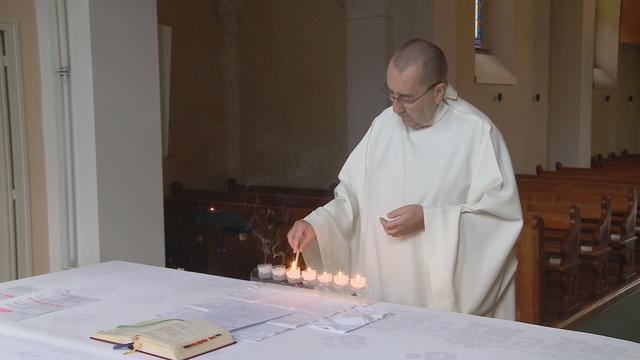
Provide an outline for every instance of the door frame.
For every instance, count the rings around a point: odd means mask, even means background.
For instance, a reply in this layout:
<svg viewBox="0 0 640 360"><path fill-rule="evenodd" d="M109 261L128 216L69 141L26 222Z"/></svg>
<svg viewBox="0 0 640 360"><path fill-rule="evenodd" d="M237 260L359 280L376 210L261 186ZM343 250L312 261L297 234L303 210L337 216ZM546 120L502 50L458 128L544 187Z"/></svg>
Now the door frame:
<svg viewBox="0 0 640 360"><path fill-rule="evenodd" d="M24 92L22 74L19 29L18 21L0 17L0 29L5 33L5 50L7 54L7 74L9 105L11 111L10 116L12 148L13 172L15 187L15 211L14 215L16 227L15 231L16 241L17 278L32 276L32 242L31 238L28 171L28 158L26 136L26 128L24 106Z"/></svg>

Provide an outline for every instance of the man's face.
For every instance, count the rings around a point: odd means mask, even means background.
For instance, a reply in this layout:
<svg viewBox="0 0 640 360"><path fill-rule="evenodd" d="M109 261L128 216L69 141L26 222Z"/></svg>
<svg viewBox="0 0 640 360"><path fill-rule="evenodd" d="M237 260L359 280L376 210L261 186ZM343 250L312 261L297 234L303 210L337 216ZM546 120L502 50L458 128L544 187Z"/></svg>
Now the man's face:
<svg viewBox="0 0 640 360"><path fill-rule="evenodd" d="M423 84L421 80L422 76L422 69L419 63L412 65L400 73L391 60L388 66L386 77L386 85L392 98L393 96L392 104L394 112L400 116L403 123L408 127L417 129L431 124L438 105L443 99L446 86L444 83L440 83L429 89L427 84Z"/></svg>

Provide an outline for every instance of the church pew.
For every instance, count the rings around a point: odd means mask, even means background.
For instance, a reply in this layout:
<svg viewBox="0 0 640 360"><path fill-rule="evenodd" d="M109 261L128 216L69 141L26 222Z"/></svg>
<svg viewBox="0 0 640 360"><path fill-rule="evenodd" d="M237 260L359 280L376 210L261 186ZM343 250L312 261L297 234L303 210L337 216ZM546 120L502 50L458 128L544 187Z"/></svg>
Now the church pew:
<svg viewBox="0 0 640 360"><path fill-rule="evenodd" d="M627 149L625 149L621 151L621 156L622 158L631 157L638 158L640 161L640 154L634 154L630 153Z"/></svg>
<svg viewBox="0 0 640 360"><path fill-rule="evenodd" d="M559 180L534 176L518 175L517 180L519 191L525 191L543 193L563 194L566 196L610 196L612 199L612 204L614 211L614 215L616 212L616 208L624 208L625 199L629 197L630 192L635 192L635 187L637 184L608 184L581 181Z"/></svg>
<svg viewBox="0 0 640 360"><path fill-rule="evenodd" d="M577 167L572 167L564 166L561 162L557 161L555 165L555 170L560 173L569 174L575 173L576 174L588 174L593 173L598 174L602 173L609 174L616 176L627 174L636 175L640 174L640 163L635 164L635 166L613 167L591 167L587 168ZM630 165L634 164L628 163Z"/></svg>
<svg viewBox="0 0 640 360"><path fill-rule="evenodd" d="M640 166L640 154L631 154L627 151L623 151L619 156L614 152L610 153L607 158L604 158L601 153L591 157L591 161L592 167L602 168L605 167L609 167L609 165L623 165L636 166L634 167Z"/></svg>
<svg viewBox="0 0 640 360"><path fill-rule="evenodd" d="M285 259L292 259L293 255L287 243L286 234L295 221L307 215L314 209L276 206L261 204L181 198L165 198L165 240L167 260L167 266L243 279L248 279L251 271L259 263L264 262L265 255L271 262L285 263Z"/></svg>
<svg viewBox="0 0 640 360"><path fill-rule="evenodd" d="M207 190L191 189L185 188L180 182L174 182L171 186L171 198L196 199L204 201L220 201L233 203L252 204L259 204L273 206L297 208L316 208L327 203L332 198L326 197L276 194L251 192L234 192Z"/></svg>
<svg viewBox="0 0 640 360"><path fill-rule="evenodd" d="M609 183L614 184L621 183L640 184L640 173L631 171L623 172L619 172L613 175L609 172L597 171L552 171L544 170L538 166L536 175L540 178L548 178L556 180L561 180L578 181L600 183Z"/></svg>
<svg viewBox="0 0 640 360"><path fill-rule="evenodd" d="M614 152L609 154L609 158L605 160L623 160L640 162L640 154L634 153L636 154L629 153L629 151L627 150L623 150L620 155L618 155Z"/></svg>
<svg viewBox="0 0 640 360"><path fill-rule="evenodd" d="M636 168L640 165L638 162L632 161L608 161L595 165L599 167L606 169L632 169Z"/></svg>
<svg viewBox="0 0 640 360"><path fill-rule="evenodd" d="M544 242L544 222L541 217L534 214L527 214L525 213L523 217L523 228L517 240L515 248L516 256L518 260L518 265L516 275L516 320L534 324L543 324L544 306L544 301L546 298L544 294L544 280L545 276L544 257L544 251L542 247Z"/></svg>
<svg viewBox="0 0 640 360"><path fill-rule="evenodd" d="M611 198L612 208L612 212L614 219L617 217L624 221L625 232L632 233L631 225L626 223L631 221L631 215L636 216L635 212L632 215L633 205L638 203L632 199L637 198L636 191L625 186L615 188L611 187L591 186L583 187L579 184L568 182L561 182L545 181L541 182L527 181L519 181L518 184L520 194L529 194L528 196L540 202L543 201L555 202L562 201L571 201L583 203L590 203L599 202L603 196L607 196Z"/></svg>
<svg viewBox="0 0 640 360"><path fill-rule="evenodd" d="M558 315L563 318L572 314L580 309L581 304L577 296L578 289L579 251L580 217L579 209L573 205L569 210L569 215L556 213L528 212L523 212L524 226L516 244L516 252L519 262L516 280L517 303L519 307L518 313L521 321L536 323L543 323L544 307L555 305L558 309ZM559 304L549 304L549 297L545 293L550 278L545 274L559 274L561 288ZM545 233L551 231L558 235L554 239Z"/></svg>
<svg viewBox="0 0 640 360"><path fill-rule="evenodd" d="M609 198L600 198L600 204L588 203L556 202L539 202L526 198L521 198L523 211L539 214L544 213L548 214L553 213L564 214L572 206L576 206L580 209L581 221L581 230L579 242L579 257L587 262L590 272L589 298L594 299L609 290L607 282L607 274L609 254L611 250L610 242L611 210L611 203ZM549 229L546 234L556 238L562 235Z"/></svg>
<svg viewBox="0 0 640 360"><path fill-rule="evenodd" d="M636 246L637 238L636 234L637 210L637 190L630 191L605 189L578 191L571 183L530 187L523 184L518 185L523 196L528 196L533 199L538 198L542 201L588 203L596 202L600 196L609 196L612 200L612 229L611 244L613 251L612 258L617 264L618 282L623 283L627 282L636 275L635 260L637 250Z"/></svg>
<svg viewBox="0 0 640 360"><path fill-rule="evenodd" d="M610 196L612 201L614 220L614 226L612 238L612 245L614 249L614 257L619 259L619 282L623 283L628 281L636 275L635 259L638 255L638 249L636 245L636 233L640 226L640 215L638 215L638 206L636 184L620 183L606 183L582 181L571 181L566 179L558 180L547 178L543 178L533 175L517 175L518 187L520 191L525 191L545 193L561 193L568 197L578 194L589 195ZM634 212L630 206L627 210L622 210L624 207L622 199L626 199L627 204L636 204ZM636 219L634 227L631 219Z"/></svg>
<svg viewBox="0 0 640 360"><path fill-rule="evenodd" d="M591 158L591 166L594 168L603 168L607 169L624 168L635 168L640 167L640 154L630 154L619 156L611 156L611 153L608 158L604 158L599 154Z"/></svg>
<svg viewBox="0 0 640 360"><path fill-rule="evenodd" d="M337 183L332 183L326 189L306 188L290 187L261 185L251 185L238 183L237 179L230 176L227 180L227 190L231 192L250 193L280 195L288 195L308 197L333 198L333 191L337 185Z"/></svg>
<svg viewBox="0 0 640 360"><path fill-rule="evenodd" d="M520 192L520 198L526 201L539 203L592 204L601 202L603 197L608 197L611 203L612 217L612 227L611 231L614 237L618 240L624 239L635 235L635 228L637 193L633 191L626 193L621 192L614 194L610 192L604 191L600 193L571 193L560 187L547 188L541 191L530 189L522 185Z"/></svg>
<svg viewBox="0 0 640 360"><path fill-rule="evenodd" d="M546 186L564 186L568 191L575 192L586 193L603 190L612 191L628 191L631 189L638 188L640 184L629 182L612 182L594 181L572 177L559 178L545 177L534 175L518 174L520 175L516 175L516 180L520 189L523 186L544 188Z"/></svg>

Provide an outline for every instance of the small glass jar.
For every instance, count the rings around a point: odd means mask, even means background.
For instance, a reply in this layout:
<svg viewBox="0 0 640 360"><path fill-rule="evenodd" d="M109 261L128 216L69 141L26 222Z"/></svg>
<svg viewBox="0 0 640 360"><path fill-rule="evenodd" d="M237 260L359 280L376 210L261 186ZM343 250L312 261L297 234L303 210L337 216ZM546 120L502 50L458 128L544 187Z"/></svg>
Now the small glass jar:
<svg viewBox="0 0 640 360"><path fill-rule="evenodd" d="M278 281L282 281L286 280L286 269L284 265L273 265L271 271L273 280Z"/></svg>
<svg viewBox="0 0 640 360"><path fill-rule="evenodd" d="M258 277L261 279L270 279L272 276L272 264L270 263L267 263L263 264L259 264L257 265L258 273Z"/></svg>

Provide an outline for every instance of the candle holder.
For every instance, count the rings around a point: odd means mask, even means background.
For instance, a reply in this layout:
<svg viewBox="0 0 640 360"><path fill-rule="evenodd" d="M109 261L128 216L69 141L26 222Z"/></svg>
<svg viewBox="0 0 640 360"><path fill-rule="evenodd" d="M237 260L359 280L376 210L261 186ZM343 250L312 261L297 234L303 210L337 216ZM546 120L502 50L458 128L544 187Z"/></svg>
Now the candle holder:
<svg viewBox="0 0 640 360"><path fill-rule="evenodd" d="M332 283L333 279L333 275L332 273L328 273L325 271L322 273L317 275L317 288L322 289L320 290L328 291Z"/></svg>
<svg viewBox="0 0 640 360"><path fill-rule="evenodd" d="M317 279L309 280L305 280L303 277L302 280L302 284L306 287L311 288L315 288L317 285L318 284Z"/></svg>
<svg viewBox="0 0 640 360"><path fill-rule="evenodd" d="M282 281L286 280L286 269L284 265L273 265L271 271L273 280L278 281Z"/></svg>
<svg viewBox="0 0 640 360"><path fill-rule="evenodd" d="M339 271L339 272L334 274L333 277L333 286L337 293L338 292L344 292L349 282L349 276Z"/></svg>
<svg viewBox="0 0 640 360"><path fill-rule="evenodd" d="M301 282L301 275L300 268L296 267L292 267L286 272L286 276L287 280L290 284L296 284Z"/></svg>
<svg viewBox="0 0 640 360"><path fill-rule="evenodd" d="M301 273L303 285L309 287L314 287L317 282L317 271L309 267Z"/></svg>
<svg viewBox="0 0 640 360"><path fill-rule="evenodd" d="M261 279L270 279L272 276L272 264L270 263L266 263L262 264L258 264L257 266L258 272L258 277Z"/></svg>
<svg viewBox="0 0 640 360"><path fill-rule="evenodd" d="M358 275L357 273L356 277L351 277L349 281L349 286L353 296L359 296L363 293L367 286L367 281L366 277Z"/></svg>

